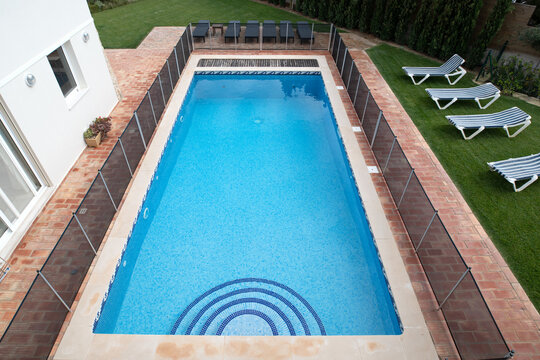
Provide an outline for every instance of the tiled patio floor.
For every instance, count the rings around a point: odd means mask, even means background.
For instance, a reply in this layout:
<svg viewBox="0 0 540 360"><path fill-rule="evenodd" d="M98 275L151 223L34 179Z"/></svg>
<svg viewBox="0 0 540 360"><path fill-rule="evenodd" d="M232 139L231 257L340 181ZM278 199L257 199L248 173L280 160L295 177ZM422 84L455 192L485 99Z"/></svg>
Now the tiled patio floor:
<svg viewBox="0 0 540 360"><path fill-rule="evenodd" d="M369 87L403 146L405 151L440 215L474 273L500 327L511 348L517 351L519 359L540 359L540 317L463 199L373 64L363 51L351 51ZM155 28L137 49L105 51L124 98L113 111L114 123L111 135L99 149L86 149L30 229L11 258L12 271L0 285L0 326L3 332L13 315L39 267L44 261L60 235L90 184L148 87L182 32L182 28ZM391 197L381 174L371 174L398 244L437 350L441 357L458 358L440 312L435 311L436 303ZM368 165L376 164L364 134L358 133L357 138ZM346 91L342 91L342 96L353 127L358 125L358 120ZM332 71L337 84L342 84L334 64ZM306 54L299 51L287 54ZM333 60L327 55L330 64Z"/></svg>

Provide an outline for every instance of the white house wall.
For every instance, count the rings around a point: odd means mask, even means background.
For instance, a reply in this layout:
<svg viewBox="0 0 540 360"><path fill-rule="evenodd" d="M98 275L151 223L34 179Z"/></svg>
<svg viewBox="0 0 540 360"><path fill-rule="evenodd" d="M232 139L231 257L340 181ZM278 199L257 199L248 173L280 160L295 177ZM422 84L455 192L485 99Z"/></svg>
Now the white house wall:
<svg viewBox="0 0 540 360"><path fill-rule="evenodd" d="M24 0L14 1L0 0L0 29L2 56L0 56L0 97L37 160L39 165L53 186L60 183L85 147L82 133L95 117L108 115L118 101L110 74L105 59L102 46L87 6L85 0L70 0L36 1ZM46 56L62 45L69 40L86 85L76 103L68 104L61 91ZM25 82L26 74L35 75L36 81L34 87L28 87ZM83 33L89 33L88 43L83 41Z"/></svg>
<svg viewBox="0 0 540 360"><path fill-rule="evenodd" d="M81 91L81 96L76 103L69 107L61 91L47 58L43 57L31 66L0 88L0 95L12 116L12 120L17 124L44 171L55 186L60 183L85 147L82 134L94 117L108 115L117 102L115 90L107 67L98 35L92 22L69 39L87 87ZM33 87L28 87L25 82L26 74L33 74L37 81ZM86 31L90 35L89 41L85 44L81 38Z"/></svg>
<svg viewBox="0 0 540 360"><path fill-rule="evenodd" d="M36 56L41 57L45 56L56 48L61 40L84 24L92 20L92 18L85 0L0 0L0 42L1 46L0 67L0 81L13 73L19 73L18 69L35 61Z"/></svg>
<svg viewBox="0 0 540 360"><path fill-rule="evenodd" d="M14 249L56 186L60 184L86 146L82 134L92 120L99 116L109 115L118 100L99 37L85 0L0 0L0 106L5 109L8 124L24 151L46 187L27 209L15 231L9 237L3 236L0 242L0 256L7 258ZM69 104L63 94L46 56L69 41L68 60L74 60L79 66L70 65L81 88L75 97L68 94ZM32 74L37 81L30 88L25 81L28 74ZM89 35L87 43L82 39L85 32Z"/></svg>

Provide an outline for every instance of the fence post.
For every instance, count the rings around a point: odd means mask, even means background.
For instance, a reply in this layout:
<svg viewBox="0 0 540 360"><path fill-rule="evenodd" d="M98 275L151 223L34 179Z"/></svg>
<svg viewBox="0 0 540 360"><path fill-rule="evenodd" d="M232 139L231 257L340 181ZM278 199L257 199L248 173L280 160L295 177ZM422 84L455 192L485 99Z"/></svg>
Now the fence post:
<svg viewBox="0 0 540 360"><path fill-rule="evenodd" d="M160 86L161 91L164 104L165 107L167 103L167 101L165 99L165 98L162 85L161 77L159 71L158 74L157 74Z"/></svg>
<svg viewBox="0 0 540 360"><path fill-rule="evenodd" d="M147 93L149 99L152 112L154 120L154 121L157 127L157 122L154 109L153 104L150 93L149 92L148 90Z"/></svg>
<svg viewBox="0 0 540 360"><path fill-rule="evenodd" d="M313 34L314 28L314 23L312 22L311 36L310 39L310 51L312 50L312 46L314 38L314 32Z"/></svg>
<svg viewBox="0 0 540 360"><path fill-rule="evenodd" d="M286 51L288 47L288 38L289 30L288 32L289 28L289 23L286 23L286 39L285 44L286 42L285 49Z"/></svg>
<svg viewBox="0 0 540 360"><path fill-rule="evenodd" d="M264 39L263 34L263 32L261 28L263 26L260 22L259 27L259 37L260 51L262 51L262 47Z"/></svg>
<svg viewBox="0 0 540 360"><path fill-rule="evenodd" d="M349 76L347 83L347 90L349 89L350 81L352 73L353 65L354 67L354 61L351 55L351 64Z"/></svg>
<svg viewBox="0 0 540 360"><path fill-rule="evenodd" d="M171 74L170 69L170 67L168 59L167 58L166 62L169 74L170 81L171 87L171 91L174 91L174 87Z"/></svg>
<svg viewBox="0 0 540 360"><path fill-rule="evenodd" d="M176 47L173 48L174 52L176 61L178 76L180 79L180 75L181 73L179 69L178 60Z"/></svg>
<svg viewBox="0 0 540 360"><path fill-rule="evenodd" d="M183 36L181 36L180 41L181 47L184 63L184 68L186 64L186 62L185 53L183 43ZM189 45L188 47L188 52L189 50Z"/></svg>
<svg viewBox="0 0 540 360"><path fill-rule="evenodd" d="M329 34L329 40L328 47L328 51L330 51L332 40L332 36L333 24L332 22Z"/></svg>
<svg viewBox="0 0 540 360"><path fill-rule="evenodd" d="M471 269L472 268L468 267L467 268L463 274L461 276L454 286L450 291L443 301L441 303L437 309L437 310L441 310L442 306L444 305L447 300L452 294L459 285L461 282L470 271Z"/></svg>
<svg viewBox="0 0 540 360"><path fill-rule="evenodd" d="M210 50L212 50L212 30L211 32L209 28L208 34L209 42Z"/></svg>
<svg viewBox="0 0 540 360"><path fill-rule="evenodd" d="M366 96L366 101L363 111L361 123L363 125L365 115L368 103L369 102L370 90L368 90L367 97Z"/></svg>
<svg viewBox="0 0 540 360"><path fill-rule="evenodd" d="M190 53L195 50L194 39L192 33L192 26L190 21L189 28L191 36L191 42L192 46L190 52ZM189 49L189 40L188 42L188 51Z"/></svg>
<svg viewBox="0 0 540 360"><path fill-rule="evenodd" d="M435 210L433 215L422 236L418 244L415 249L415 253L417 253L422 243L434 220L438 213L438 210Z"/></svg>
<svg viewBox="0 0 540 360"><path fill-rule="evenodd" d="M135 118L140 134L145 150L146 150L147 147L142 130L140 124L137 113L135 111L134 114Z"/></svg>
<svg viewBox="0 0 540 360"><path fill-rule="evenodd" d="M362 76L360 72L359 74L359 78L357 84L355 93L353 103L353 107L355 106L358 92L360 82L362 78Z"/></svg>
<svg viewBox="0 0 540 360"><path fill-rule="evenodd" d="M122 151L131 176L132 177L133 177L133 173L127 157L127 155L123 146L123 144L120 136L118 139L118 141L119 143Z"/></svg>
<svg viewBox="0 0 540 360"><path fill-rule="evenodd" d="M77 222L86 239L95 255L97 255L97 253L88 236L82 225L79 220L76 214L77 213L73 213L73 216Z"/></svg>
<svg viewBox="0 0 540 360"><path fill-rule="evenodd" d="M346 61L346 57L348 50L348 48L346 48L344 53L342 66L341 67L340 77L342 77L343 72L345 63Z"/></svg>
<svg viewBox="0 0 540 360"><path fill-rule="evenodd" d="M98 172L105 186L106 190L113 205L116 211L118 210L118 209L113 199L108 187L100 169Z"/></svg>
<svg viewBox="0 0 540 360"><path fill-rule="evenodd" d="M411 168L411 170L410 174L406 183L399 201L397 205L398 211L400 206L400 205L403 199L409 184L411 179L414 172L414 168Z"/></svg>
<svg viewBox="0 0 540 360"><path fill-rule="evenodd" d="M237 52L237 40L236 25L238 23L234 22L233 25L234 33L235 45L235 49Z"/></svg>
<svg viewBox="0 0 540 360"><path fill-rule="evenodd" d="M379 114L376 125L373 135L370 145L371 149L372 148L377 134L381 119L383 113L382 110L379 110Z"/></svg>
<svg viewBox="0 0 540 360"><path fill-rule="evenodd" d="M42 278L49 287L60 301L65 307L69 312L72 312L70 308L57 292L52 286L49 282L41 272L40 270L37 270L38 275Z"/></svg>
<svg viewBox="0 0 540 360"><path fill-rule="evenodd" d="M394 135L393 141L388 155L385 164L383 171L382 169L383 175L386 170L389 163L390 158L394 148L395 144L397 140L397 137Z"/></svg>

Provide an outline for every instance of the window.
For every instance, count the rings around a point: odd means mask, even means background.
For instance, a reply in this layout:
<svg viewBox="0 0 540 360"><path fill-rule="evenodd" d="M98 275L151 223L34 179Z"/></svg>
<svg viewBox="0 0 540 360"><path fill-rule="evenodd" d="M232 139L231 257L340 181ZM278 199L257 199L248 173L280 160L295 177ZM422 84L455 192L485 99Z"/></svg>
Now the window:
<svg viewBox="0 0 540 360"><path fill-rule="evenodd" d="M67 59L64 51L62 47L60 47L47 56L49 62L63 94L65 98L78 86L73 75L72 70Z"/></svg>
<svg viewBox="0 0 540 360"><path fill-rule="evenodd" d="M0 237L10 230L13 231L17 225L22 213L43 186L28 162L20 150L4 123L2 114L0 112L0 216Z"/></svg>

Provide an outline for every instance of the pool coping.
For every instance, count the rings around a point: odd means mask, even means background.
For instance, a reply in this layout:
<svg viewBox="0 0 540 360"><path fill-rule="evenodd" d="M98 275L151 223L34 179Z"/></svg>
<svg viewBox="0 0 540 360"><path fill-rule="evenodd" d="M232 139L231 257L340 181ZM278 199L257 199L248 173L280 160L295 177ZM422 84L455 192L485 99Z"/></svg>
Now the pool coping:
<svg viewBox="0 0 540 360"><path fill-rule="evenodd" d="M326 58L322 55L250 55L250 58L316 58L320 65L316 68L279 68L279 71L320 71L350 163L370 225L392 292L404 331L402 335L364 336L330 336L294 337L290 336L266 337L155 335L116 335L92 333L94 321L101 308L102 299L106 293L155 170L195 71L199 69L206 71L273 71L267 68L196 68L200 58L243 58L244 54L192 54L179 82L172 95L168 106L139 167L108 236L101 246L94 268L55 355L54 359L133 358L166 358L183 354L187 357L203 358L235 358L242 356L253 358L281 357L288 358L354 358L433 359L438 358L410 280L363 156Z"/></svg>

